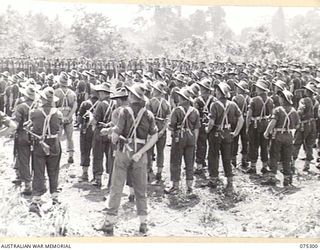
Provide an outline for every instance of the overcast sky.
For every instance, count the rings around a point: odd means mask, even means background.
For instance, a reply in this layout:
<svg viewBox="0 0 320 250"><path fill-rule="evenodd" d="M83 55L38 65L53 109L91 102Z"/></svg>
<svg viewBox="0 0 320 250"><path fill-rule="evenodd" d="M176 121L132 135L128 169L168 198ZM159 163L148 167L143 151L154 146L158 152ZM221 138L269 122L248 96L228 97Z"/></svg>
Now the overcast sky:
<svg viewBox="0 0 320 250"><path fill-rule="evenodd" d="M226 13L226 21L230 28L238 35L244 27L256 26L262 23L270 21L277 8L278 7L249 7L225 6L224 9ZM1 0L0 8L0 12L4 12L9 4L15 9L22 13L25 13L30 11L37 12L41 12L51 17L58 15L66 22L71 21L71 13L64 9L68 9L72 10L75 4L71 3L47 2L43 1L23 0L16 0L12 1L6 0ZM132 21L137 15L139 7L136 5L112 4L81 4L86 6L88 10L101 12L110 18L113 24L122 27L127 27L131 25ZM283 7L285 18L289 19L297 15L304 14L313 8L289 7ZM182 11L182 15L187 16L194 12L197 9L204 9L207 7L199 6L183 6Z"/></svg>

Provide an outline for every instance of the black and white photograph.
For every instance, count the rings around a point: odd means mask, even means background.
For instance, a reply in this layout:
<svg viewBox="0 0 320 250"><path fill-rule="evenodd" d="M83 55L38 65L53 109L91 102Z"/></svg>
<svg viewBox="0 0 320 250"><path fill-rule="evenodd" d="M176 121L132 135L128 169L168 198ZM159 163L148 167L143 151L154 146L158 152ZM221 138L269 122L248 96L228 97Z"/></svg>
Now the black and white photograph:
<svg viewBox="0 0 320 250"><path fill-rule="evenodd" d="M269 239L274 238L320 239L320 6L308 7L228 5L181 5L166 3L135 4L92 2L19 0L15 1L3 0L0 5L0 237L136 237L259 238Z"/></svg>

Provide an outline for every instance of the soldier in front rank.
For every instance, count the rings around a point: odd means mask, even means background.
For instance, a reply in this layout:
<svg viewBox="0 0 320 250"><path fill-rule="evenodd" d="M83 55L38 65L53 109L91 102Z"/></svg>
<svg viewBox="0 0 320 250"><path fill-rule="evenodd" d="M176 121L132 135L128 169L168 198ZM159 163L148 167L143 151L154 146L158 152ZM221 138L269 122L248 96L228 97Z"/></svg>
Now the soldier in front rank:
<svg viewBox="0 0 320 250"><path fill-rule="evenodd" d="M74 152L73 131L73 116L75 113L77 106L76 98L76 94L72 90L68 88L68 76L66 72L61 72L59 79L59 87L55 91L55 95L60 99L56 104L56 106L61 112L63 116L62 123L62 127L60 132L65 134L67 141L67 151L69 155L68 163L73 163L74 161L73 156Z"/></svg>
<svg viewBox="0 0 320 250"><path fill-rule="evenodd" d="M261 160L263 165L261 171L264 174L268 172L267 166L268 160L268 141L263 135L266 129L268 124L268 120L272 112L273 106L273 102L271 98L267 96L267 92L269 92L268 85L264 80L258 80L256 84L255 84L257 95L251 99L247 116L247 127L246 131L249 136L249 153L250 167L246 173L252 174L256 174L256 165L258 157L258 151L260 147L260 154Z"/></svg>
<svg viewBox="0 0 320 250"><path fill-rule="evenodd" d="M170 178L172 182L172 187L164 191L168 194L176 194L179 190L179 185L181 178L181 169L182 157L184 157L186 173L186 177L187 195L192 194L193 190L193 178L194 172L193 168L194 164L194 158L196 143L197 142L200 125L200 118L198 110L194 108L191 104L193 101L190 96L190 93L186 87L177 92L179 99L179 106L174 109L171 113L169 128L172 132L172 142L170 156Z"/></svg>
<svg viewBox="0 0 320 250"><path fill-rule="evenodd" d="M42 103L41 106L31 111L30 116L32 131L35 135L40 137L42 140L35 139L33 151L33 167L32 196L33 194L32 201L29 208L30 212L34 212L39 214L40 210L39 208L42 203L41 196L46 193L47 189L45 183L46 179L45 172L47 172L49 181L49 188L53 204L59 204L58 190L59 170L61 154L61 147L58 135L59 135L59 130L61 126L62 114L57 108L54 108L54 103L59 100L54 94L53 88L48 87L40 93Z"/></svg>
<svg viewBox="0 0 320 250"><path fill-rule="evenodd" d="M232 146L233 138L239 135L244 121L241 111L235 102L227 100L230 98L229 86L225 82L221 82L215 86L215 95L217 99L210 107L210 119L206 131L209 135L208 136L209 140L208 165L209 174L210 178L208 184L209 187L216 188L218 184L219 166L219 152L221 152L223 166L225 174L227 178L227 184L226 191L230 193L233 189L233 176L231 164L232 152ZM235 127L234 131L231 130Z"/></svg>
<svg viewBox="0 0 320 250"><path fill-rule="evenodd" d="M312 150L315 143L316 137L316 120L318 116L319 103L312 96L317 94L315 85L311 81L304 87L304 98L301 99L297 110L301 121L300 125L295 134L294 139L293 162L293 166L295 169L295 160L296 162L302 143L304 146L305 153L306 155L306 159L303 171L308 171L310 168L310 164L313 159L313 154Z"/></svg>
<svg viewBox="0 0 320 250"><path fill-rule="evenodd" d="M232 164L235 168L237 165L236 158L238 153L239 141L240 136L241 138L241 152L242 156L241 163L242 168L245 169L247 168L248 154L248 135L246 132L246 128L247 126L246 121L247 113L250 102L249 90L249 86L247 82L245 81L240 81L239 83L235 83L236 89L235 87L236 93L236 94L232 99L238 106L244 118L244 123L239 135L233 138L233 149Z"/></svg>
<svg viewBox="0 0 320 250"><path fill-rule="evenodd" d="M204 174L203 169L206 164L205 160L207 152L207 133L205 132L205 128L209 121L209 108L211 104L216 100L211 93L211 81L205 78L198 83L200 87L200 96L195 99L194 103L194 107L199 111L201 126L199 129L199 134L197 142L196 151L196 157L195 161L197 165L195 170L195 174L200 175Z"/></svg>
<svg viewBox="0 0 320 250"><path fill-rule="evenodd" d="M271 136L270 157L270 167L271 171L267 180L264 181L260 184L266 185L270 185L275 186L277 182L276 176L278 168L278 161L282 163L284 178L283 185L287 186L292 184L292 173L291 164L293 149L293 130L297 128L300 122L299 116L296 110L294 109L292 100L293 96L291 92L287 90L283 90L278 92L280 100L280 106L276 107L273 111L269 124L264 134L265 139L270 139Z"/></svg>
<svg viewBox="0 0 320 250"><path fill-rule="evenodd" d="M131 87L126 87L129 91L129 106L122 109L119 117L119 121L113 131L112 136L112 142L117 144L117 150L115 155L114 170L112 178L111 190L107 203L107 215L103 225L99 230L103 231L108 235L112 235L114 225L120 204L123 188L128 175L132 175L132 182L136 198L137 213L140 220L139 232L143 234L147 233L147 152L156 142L158 138L158 133L153 114L145 108L146 97L143 95L144 91L140 85L136 84Z"/></svg>
<svg viewBox="0 0 320 250"><path fill-rule="evenodd" d="M5 101L6 89L8 86L8 82L9 72L5 72L1 73L0 90L0 111L5 111Z"/></svg>
<svg viewBox="0 0 320 250"><path fill-rule="evenodd" d="M111 91L109 83L106 82L99 85L94 86L93 89L98 92L99 96L99 102L94 112L93 131L94 129L92 150L93 154L93 177L92 184L100 189L102 185L103 163L104 154L106 157L106 171L108 174L110 170L110 166L108 166L108 159L109 149L111 142L110 138L106 135L101 136L101 129L105 127L105 125L109 123L111 119L112 112L114 108L114 102L110 100L110 95Z"/></svg>
<svg viewBox="0 0 320 250"><path fill-rule="evenodd" d="M35 86L30 85L25 88L20 88L20 92L21 92L23 96L23 100L17 105L13 114L12 120L17 124L16 137L15 135L16 163L16 167L18 171L18 175L20 180L24 183L24 189L21 194L30 195L32 191L31 186L30 155L31 157L30 141L29 134L23 129L25 123L29 121L29 114L35 108L36 91Z"/></svg>
<svg viewBox="0 0 320 250"><path fill-rule="evenodd" d="M156 163L157 167L156 182L160 183L162 176L162 172L164 165L164 150L166 143L167 134L166 132L168 125L168 120L170 113L170 106L168 102L164 99L165 91L164 91L166 84L160 81L158 81L151 85L153 87L152 98L148 100L146 104L146 108L152 112L155 118L158 131L158 140L156 144L157 150L157 154L156 152L157 158ZM148 173L153 172L152 168L154 147L152 147L148 152Z"/></svg>
<svg viewBox="0 0 320 250"><path fill-rule="evenodd" d="M6 114L11 117L14 110L14 106L19 96L19 87L17 82L17 78L18 78L15 74L9 81L9 86L6 88L5 101Z"/></svg>
<svg viewBox="0 0 320 250"><path fill-rule="evenodd" d="M92 87L89 99L81 103L79 110L77 114L77 120L80 127L80 165L82 168L82 175L79 179L80 182L84 182L88 181L88 169L90 165L90 156L92 147L93 139L93 129L92 124L93 118L93 114L98 103L98 94Z"/></svg>

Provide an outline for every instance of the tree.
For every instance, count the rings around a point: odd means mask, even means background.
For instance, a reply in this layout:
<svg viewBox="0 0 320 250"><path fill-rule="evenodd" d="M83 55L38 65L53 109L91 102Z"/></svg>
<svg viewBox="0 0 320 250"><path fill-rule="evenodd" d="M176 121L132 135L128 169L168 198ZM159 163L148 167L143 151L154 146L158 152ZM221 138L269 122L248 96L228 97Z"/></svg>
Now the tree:
<svg viewBox="0 0 320 250"><path fill-rule="evenodd" d="M286 40L287 36L287 30L285 22L285 19L282 6L281 8L280 6L272 18L271 27L271 29L273 36L283 42L284 41Z"/></svg>

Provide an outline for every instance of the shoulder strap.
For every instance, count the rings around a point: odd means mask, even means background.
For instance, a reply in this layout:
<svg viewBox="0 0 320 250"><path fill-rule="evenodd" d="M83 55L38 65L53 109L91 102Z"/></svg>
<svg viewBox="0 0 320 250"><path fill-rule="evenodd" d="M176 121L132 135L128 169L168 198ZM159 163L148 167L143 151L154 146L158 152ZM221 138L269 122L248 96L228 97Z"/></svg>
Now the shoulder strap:
<svg viewBox="0 0 320 250"><path fill-rule="evenodd" d="M161 118L162 112L162 104L164 100L165 99L161 98L160 101L159 100L155 98L158 102L159 105L158 108L156 115L156 117L157 117Z"/></svg>
<svg viewBox="0 0 320 250"><path fill-rule="evenodd" d="M131 115L133 119L133 123L129 131L128 138L136 138L136 132L137 128L139 125L143 115L145 113L146 109L145 107L141 108L138 113L136 118L135 119L133 111L131 107L126 107L126 108L129 112Z"/></svg>
<svg viewBox="0 0 320 250"><path fill-rule="evenodd" d="M44 121L43 125L43 129L42 134L43 138L47 135L49 135L50 137L51 133L50 122L52 115L54 115L57 111L57 109L55 108L51 108L49 113L48 115L44 112L43 108L38 109L41 111L45 118Z"/></svg>
<svg viewBox="0 0 320 250"><path fill-rule="evenodd" d="M288 131L290 128L290 115L294 112L294 108L292 106L289 112L287 113L285 109L281 106L280 105L280 111L281 109L284 114L285 114L285 118L282 128L283 130L286 126ZM287 127L286 125L287 123Z"/></svg>
<svg viewBox="0 0 320 250"><path fill-rule="evenodd" d="M267 97L266 101L263 101L263 98L261 96L257 96L260 101L261 101L263 105L261 110L260 117L261 118L266 115L266 105L269 100L269 97Z"/></svg>
<svg viewBox="0 0 320 250"><path fill-rule="evenodd" d="M186 113L183 108L184 107L180 107L183 109L185 115L183 120L181 124L181 126L183 129L186 125L187 128L189 128L189 123L188 125L187 120L190 114L193 112L194 108L191 106L190 105Z"/></svg>

